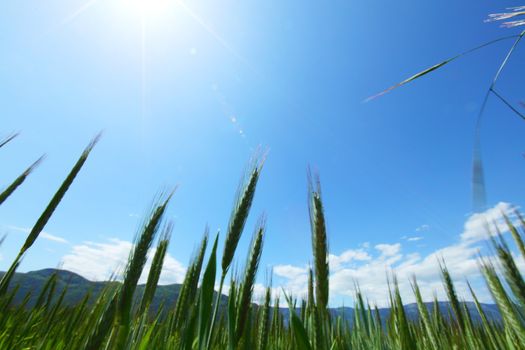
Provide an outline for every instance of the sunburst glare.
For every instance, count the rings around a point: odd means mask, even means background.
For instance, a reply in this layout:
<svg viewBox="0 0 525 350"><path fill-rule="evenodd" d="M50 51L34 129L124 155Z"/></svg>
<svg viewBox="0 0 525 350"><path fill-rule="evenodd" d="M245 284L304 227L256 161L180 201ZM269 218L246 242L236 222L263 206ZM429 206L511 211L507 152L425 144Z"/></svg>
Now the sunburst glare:
<svg viewBox="0 0 525 350"><path fill-rule="evenodd" d="M168 11L174 5L174 1L166 0L121 0L122 5L123 9L134 15L141 17L154 18L160 17Z"/></svg>

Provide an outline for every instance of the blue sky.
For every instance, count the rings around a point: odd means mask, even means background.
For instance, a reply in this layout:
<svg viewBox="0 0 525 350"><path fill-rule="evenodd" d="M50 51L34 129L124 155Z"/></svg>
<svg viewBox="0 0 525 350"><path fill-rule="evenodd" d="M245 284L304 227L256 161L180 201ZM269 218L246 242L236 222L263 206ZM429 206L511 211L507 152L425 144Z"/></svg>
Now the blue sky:
<svg viewBox="0 0 525 350"><path fill-rule="evenodd" d="M479 239L466 245L478 217L471 218L471 163L475 117L496 69L513 42L505 41L465 57L428 76L366 104L362 100L420 70L480 43L520 31L484 22L489 13L503 11L502 4L491 1L462 2L380 1L285 2L187 1L154 0L163 8L142 14L127 0L89 1L4 1L0 7L0 104L2 115L1 135L20 130L22 135L0 151L0 185L5 186L36 158L46 152L46 161L0 209L0 232L9 234L1 249L0 269L6 268L24 240L24 230L32 226L86 144L101 129L105 134L46 228L47 238L40 238L21 265L21 271L64 265L91 278L102 278L126 252L148 206L158 190L179 185L167 215L175 224L166 283L179 280L205 226L225 231L237 184L250 157L259 145L270 149L237 258L241 265L258 215L267 213L267 232L259 282L264 283L264 269L274 266L275 282L300 294L304 285L304 267L312 259L306 193L306 171L308 164L320 172L334 269L333 304L351 299L354 277L379 302L385 285L366 276L385 275L386 267L408 268L406 275L419 270L429 289L439 285L439 276L433 273L436 250L452 248L451 264L474 261L477 248L487 245ZM525 123L492 97L482 125L482 149L485 165L488 207L495 212L523 205L524 139ZM499 90L514 103L525 99L521 87L525 48L519 46L498 84ZM466 275L482 284L473 268L454 271L459 281ZM505 6L520 6L520 1L507 1Z"/></svg>

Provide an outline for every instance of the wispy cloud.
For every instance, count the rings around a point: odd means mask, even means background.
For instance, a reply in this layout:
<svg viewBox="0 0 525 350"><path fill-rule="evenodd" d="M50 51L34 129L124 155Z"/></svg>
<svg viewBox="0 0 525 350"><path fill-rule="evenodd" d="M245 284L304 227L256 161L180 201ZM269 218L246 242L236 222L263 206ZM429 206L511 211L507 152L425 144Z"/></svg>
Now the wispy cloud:
<svg viewBox="0 0 525 350"><path fill-rule="evenodd" d="M41 232L40 235L41 238L56 242L66 244L69 242L67 240L61 237L47 233L48 232Z"/></svg>
<svg viewBox="0 0 525 350"><path fill-rule="evenodd" d="M39 238L45 239L51 241L64 244L68 244L69 243L65 238L43 231L39 234ZM22 227L14 226L7 226L8 229L28 234L31 232L31 229Z"/></svg>
<svg viewBox="0 0 525 350"><path fill-rule="evenodd" d="M420 226L415 229L416 232L424 232L429 230L430 228L431 227L427 224L424 224Z"/></svg>
<svg viewBox="0 0 525 350"><path fill-rule="evenodd" d="M430 230L430 225L426 224L423 224L419 226L413 230L421 235L413 236L405 235L400 238L403 240L405 240L409 242L414 242L419 241L424 239L424 238L421 234Z"/></svg>

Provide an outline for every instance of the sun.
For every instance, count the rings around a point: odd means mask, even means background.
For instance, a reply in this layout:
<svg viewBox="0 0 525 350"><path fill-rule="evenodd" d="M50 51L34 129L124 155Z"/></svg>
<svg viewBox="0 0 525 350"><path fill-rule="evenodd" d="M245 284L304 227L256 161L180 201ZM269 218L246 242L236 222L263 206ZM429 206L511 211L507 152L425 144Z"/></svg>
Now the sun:
<svg viewBox="0 0 525 350"><path fill-rule="evenodd" d="M153 18L158 17L164 14L173 4L175 0L123 0L123 7L134 15L141 17Z"/></svg>

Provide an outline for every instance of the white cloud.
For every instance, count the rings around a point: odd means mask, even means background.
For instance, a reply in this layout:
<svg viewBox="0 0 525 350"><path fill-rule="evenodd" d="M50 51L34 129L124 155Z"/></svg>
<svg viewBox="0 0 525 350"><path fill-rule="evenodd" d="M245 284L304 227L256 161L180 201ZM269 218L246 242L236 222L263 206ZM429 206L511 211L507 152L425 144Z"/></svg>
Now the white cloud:
<svg viewBox="0 0 525 350"><path fill-rule="evenodd" d="M253 301L260 304L264 302L264 300L266 292L266 286L262 284L258 283L256 283L253 288Z"/></svg>
<svg viewBox="0 0 525 350"><path fill-rule="evenodd" d="M186 272L186 268L181 263L168 253L165 256L163 268L160 277L159 284L166 284L179 283L183 282ZM145 270L148 271L151 265L151 260L150 258L147 264ZM153 251L151 253L151 258L155 255Z"/></svg>
<svg viewBox="0 0 525 350"><path fill-rule="evenodd" d="M486 247L486 243L481 241L487 238L487 232L484 225L485 219L490 222L497 221L498 228L503 232L507 231L504 223L499 219L501 212L510 215L514 207L507 203L499 203L484 213L471 215L465 222L464 230L458 237L458 242L436 250L426 255L422 255L418 252L404 252L400 243L388 244L384 243L375 245L373 251L362 245L359 250L349 250L339 256L330 255L331 270L330 281L330 294L331 300L354 296L356 283L371 303L376 303L380 306L386 306L389 302L388 295L387 274L395 273L405 303L414 302L413 292L410 283L412 277L416 276L424 299L430 301L435 293L441 300L446 299L446 294L442 285L439 261L444 260L454 282L459 296L467 300L472 300L465 281L467 277L476 287L477 297L483 302L492 302L490 294L484 285L478 266L478 255L481 248ZM307 282L306 269L289 265L282 265L284 272L278 275L287 278L283 283L285 291L290 286L295 294L300 296L306 294ZM525 263L521 259L517 259L520 269L525 270ZM354 258L357 251L359 251L364 259L360 260ZM408 240L417 241L420 237L404 237ZM352 264L344 264L345 260L352 261Z"/></svg>
<svg viewBox="0 0 525 350"><path fill-rule="evenodd" d="M388 303L387 273L395 273L398 279L400 290L405 302L414 302L410 279L416 275L425 300L431 300L435 292L443 300L446 296L442 286L439 264L442 258L448 268L454 281L460 298L471 300L465 281L466 277L475 284L478 298L483 302L492 302L490 295L483 285L478 266L478 254L480 249L486 246L484 240L488 237L486 222L495 223L502 233L506 231L505 223L501 219L501 213L511 216L515 207L507 203L500 203L482 214L474 214L466 219L463 232L459 234L457 242L433 251L425 255L418 252L404 251L415 245L403 246L399 243L382 243L371 247L369 243L363 243L356 249L348 249L339 254L329 254L330 274L330 292L331 300L354 296L356 283L371 303L385 307ZM121 276L132 248L132 242L112 238L102 242L86 242L72 246L70 253L62 258L62 268L76 272L90 280L106 280L112 275ZM281 293L282 289L298 297L306 296L308 276L308 265L296 266L288 264L274 266L273 272L276 277L272 291L273 296ZM186 270L184 266L172 256L167 253L159 284L182 282ZM265 289L264 284L255 284L254 289L254 300L262 300ZM150 249L147 265L141 278L141 283L145 283L155 249ZM68 243L60 237L45 233L42 238L62 243ZM402 238L408 241L420 241L423 237L416 236ZM524 259L516 259L521 270L525 269ZM15 227L10 228L20 231L27 229ZM228 286L224 286L224 292L228 292Z"/></svg>
<svg viewBox="0 0 525 350"><path fill-rule="evenodd" d="M354 261L366 261L372 259L370 255L362 248L361 249L351 250L353 249L347 250L340 255L329 254L329 263L330 269L336 270Z"/></svg>
<svg viewBox="0 0 525 350"><path fill-rule="evenodd" d="M257 282L254 286L253 292L253 296L252 300L256 303L259 304L263 304L265 299L266 291L267 286L263 284ZM271 305L275 304L273 303L276 297L282 295L282 289L279 287L272 287L271 290Z"/></svg>
<svg viewBox="0 0 525 350"><path fill-rule="evenodd" d="M499 231L504 232L508 230L502 215L504 213L507 217L511 217L517 208L509 203L502 202L482 213L476 213L470 216L465 223L464 227L464 231L461 235L461 239L464 241L470 241L472 242L484 240L488 237L489 232L496 233L493 229L495 224Z"/></svg>
<svg viewBox="0 0 525 350"><path fill-rule="evenodd" d="M62 258L62 264L63 268L77 273L91 280L106 280L113 275L121 275L126 265L127 258L132 247L132 243L114 238L105 243L85 242L79 245L74 245L70 253L66 255Z"/></svg>
<svg viewBox="0 0 525 350"><path fill-rule="evenodd" d="M308 269L306 268L297 267L290 265L276 265L273 269L274 274L279 277L284 278L284 283L279 284L279 289L283 288L286 292L296 296L301 296L306 295L306 287L308 279Z"/></svg>
<svg viewBox="0 0 525 350"><path fill-rule="evenodd" d="M394 244L395 248L386 248L382 246L382 253L367 264L354 268L344 269L334 272L330 277L330 284L331 292L336 295L353 297L356 282L363 293L370 301L384 306L388 304L387 274L393 272L397 276L401 293L407 303L413 301L412 290L410 284L412 276L417 276L424 298L430 301L435 291L441 297L445 296L442 287L438 260L443 258L457 285L459 294L467 298L466 286L463 280L464 275L470 278L479 276L476 254L479 248L461 244L448 246L423 257L418 253L401 254L401 247ZM487 294L479 297L486 301ZM395 255L386 256L384 252Z"/></svg>
<svg viewBox="0 0 525 350"><path fill-rule="evenodd" d="M62 268L78 273L88 279L97 281L106 280L113 276L121 278L124 270L131 250L133 246L131 242L113 238L104 243L92 242L85 242L79 245L74 245L70 253L66 255L62 258ZM167 252L165 259L159 282L161 284L179 283L183 280L186 270L183 265ZM147 275L151 266L151 261L155 253L156 248L152 248L148 253L148 259L140 279L140 283L144 283L147 279Z"/></svg>
<svg viewBox="0 0 525 350"><path fill-rule="evenodd" d="M399 253L400 249L401 251L401 246L400 242L395 244L379 244L374 247L376 249L382 253L380 254L384 257L389 257L394 256Z"/></svg>
<svg viewBox="0 0 525 350"><path fill-rule="evenodd" d="M48 232L43 231L39 234L39 238L45 239L51 241L64 244L68 244L69 242L65 239L62 237L48 233ZM31 232L31 229L22 227L14 226L8 226L8 230L9 229L16 231L21 232L28 234Z"/></svg>
<svg viewBox="0 0 525 350"><path fill-rule="evenodd" d="M274 274L278 276L283 277L290 279L294 279L307 274L308 271L307 268L303 268L297 267L290 265L276 265L278 266L274 266L273 270Z"/></svg>

